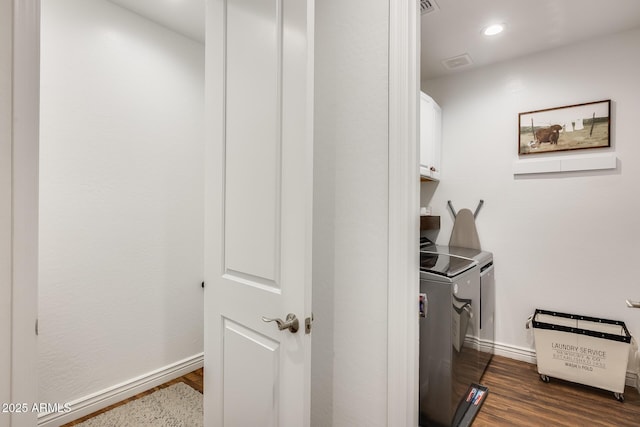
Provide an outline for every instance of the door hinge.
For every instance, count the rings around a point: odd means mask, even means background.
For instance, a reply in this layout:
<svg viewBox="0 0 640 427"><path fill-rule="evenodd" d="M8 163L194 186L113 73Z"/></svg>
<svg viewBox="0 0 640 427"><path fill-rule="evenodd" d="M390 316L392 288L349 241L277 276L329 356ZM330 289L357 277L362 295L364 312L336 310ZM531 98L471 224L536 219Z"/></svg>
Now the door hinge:
<svg viewBox="0 0 640 427"><path fill-rule="evenodd" d="M305 334L310 334L311 332L313 320L314 320L313 313L311 313L311 316L306 318L305 319Z"/></svg>
<svg viewBox="0 0 640 427"><path fill-rule="evenodd" d="M39 319L36 319L35 322L35 335L38 336L39 334L39 323L38 325Z"/></svg>

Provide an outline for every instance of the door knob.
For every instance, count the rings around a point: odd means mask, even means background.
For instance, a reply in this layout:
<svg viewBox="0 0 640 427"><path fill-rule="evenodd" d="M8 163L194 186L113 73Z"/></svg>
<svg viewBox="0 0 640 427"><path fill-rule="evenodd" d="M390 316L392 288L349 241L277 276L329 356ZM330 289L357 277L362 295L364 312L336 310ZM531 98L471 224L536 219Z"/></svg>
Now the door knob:
<svg viewBox="0 0 640 427"><path fill-rule="evenodd" d="M299 322L295 314L289 313L284 321L278 318L268 318L263 316L262 319L265 322L276 322L279 330L283 330L288 329L292 333L296 333L299 328Z"/></svg>

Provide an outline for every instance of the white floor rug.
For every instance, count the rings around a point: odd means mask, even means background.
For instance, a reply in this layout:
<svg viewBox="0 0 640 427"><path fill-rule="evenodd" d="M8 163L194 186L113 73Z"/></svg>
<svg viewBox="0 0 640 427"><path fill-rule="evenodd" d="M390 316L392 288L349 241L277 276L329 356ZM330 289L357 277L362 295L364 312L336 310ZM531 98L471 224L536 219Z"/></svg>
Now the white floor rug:
<svg viewBox="0 0 640 427"><path fill-rule="evenodd" d="M183 383L178 383L169 387L157 391L149 395L115 408L77 425L85 427L203 427L203 398L202 394Z"/></svg>

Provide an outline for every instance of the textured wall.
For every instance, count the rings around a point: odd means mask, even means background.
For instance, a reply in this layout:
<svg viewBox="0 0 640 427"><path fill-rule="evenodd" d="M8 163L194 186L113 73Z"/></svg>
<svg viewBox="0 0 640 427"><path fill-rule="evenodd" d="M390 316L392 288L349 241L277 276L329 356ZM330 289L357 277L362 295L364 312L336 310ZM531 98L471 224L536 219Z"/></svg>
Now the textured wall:
<svg viewBox="0 0 640 427"><path fill-rule="evenodd" d="M39 360L40 402L64 402L79 398L202 352L202 290L200 286L203 273L203 116L204 46L102 0L50 0L42 2L42 39L40 269L39 309L40 313Z"/></svg>
<svg viewBox="0 0 640 427"><path fill-rule="evenodd" d="M320 427L356 425L385 426L387 422L387 341L388 162L388 68L389 2L339 1L316 1L314 198L313 307L315 322L312 350L312 394L311 425Z"/></svg>
<svg viewBox="0 0 640 427"><path fill-rule="evenodd" d="M496 338L501 344L532 349L532 336L524 330L525 319L537 307L623 320L634 334L640 334L640 311L625 308L625 298L640 299L635 258L640 237L640 223L637 218L640 202L636 192L640 181L640 147L638 143L637 118L640 113L640 80L636 77L640 64L640 30L634 30L488 67L422 83L422 89L432 95L443 108L443 131L442 180L434 190L433 184L423 184L423 206L428 195L434 193L431 203L435 214L442 215L442 228L438 241L448 243L453 220L446 207L447 199L458 209L466 207L474 209L479 199L486 201L476 220L482 246L495 254L497 301ZM517 160L518 112L602 100L612 99L612 149L618 160L618 169L611 170L514 176L512 172L513 161Z"/></svg>

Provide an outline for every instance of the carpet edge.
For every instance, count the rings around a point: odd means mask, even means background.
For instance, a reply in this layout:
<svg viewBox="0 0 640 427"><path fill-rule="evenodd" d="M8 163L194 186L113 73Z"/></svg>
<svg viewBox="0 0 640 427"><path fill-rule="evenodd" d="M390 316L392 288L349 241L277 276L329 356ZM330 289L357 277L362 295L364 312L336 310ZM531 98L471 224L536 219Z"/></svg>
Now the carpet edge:
<svg viewBox="0 0 640 427"><path fill-rule="evenodd" d="M199 427L203 427L203 397L201 392L182 382L178 382L131 401L84 421L77 427L95 427L114 426L131 427L152 426L156 427L160 425Z"/></svg>

